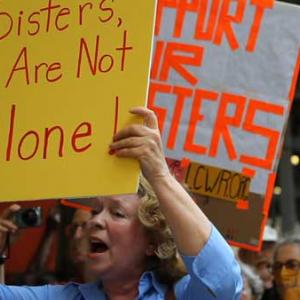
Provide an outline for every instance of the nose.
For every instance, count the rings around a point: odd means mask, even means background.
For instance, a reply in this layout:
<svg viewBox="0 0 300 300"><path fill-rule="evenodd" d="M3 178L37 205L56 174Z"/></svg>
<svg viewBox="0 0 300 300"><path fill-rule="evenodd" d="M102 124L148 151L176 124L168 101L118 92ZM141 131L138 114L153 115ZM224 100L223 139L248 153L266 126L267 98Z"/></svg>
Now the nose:
<svg viewBox="0 0 300 300"><path fill-rule="evenodd" d="M74 239L81 239L83 236L83 225L78 225L80 226L77 226L75 231L74 234Z"/></svg>
<svg viewBox="0 0 300 300"><path fill-rule="evenodd" d="M102 230L106 228L106 215L105 210L103 210L97 213L94 213L92 217L88 222L88 227L91 229L100 229Z"/></svg>

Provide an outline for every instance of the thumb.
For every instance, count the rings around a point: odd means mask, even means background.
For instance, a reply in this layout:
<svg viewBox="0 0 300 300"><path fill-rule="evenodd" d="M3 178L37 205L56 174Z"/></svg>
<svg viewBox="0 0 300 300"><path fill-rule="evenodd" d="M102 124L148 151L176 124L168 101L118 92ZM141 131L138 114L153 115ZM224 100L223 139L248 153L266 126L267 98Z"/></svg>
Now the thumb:
<svg viewBox="0 0 300 300"><path fill-rule="evenodd" d="M144 125L152 129L158 129L158 121L156 116L154 112L151 110L145 107L135 107L131 109L130 108L130 113L137 115L144 118Z"/></svg>

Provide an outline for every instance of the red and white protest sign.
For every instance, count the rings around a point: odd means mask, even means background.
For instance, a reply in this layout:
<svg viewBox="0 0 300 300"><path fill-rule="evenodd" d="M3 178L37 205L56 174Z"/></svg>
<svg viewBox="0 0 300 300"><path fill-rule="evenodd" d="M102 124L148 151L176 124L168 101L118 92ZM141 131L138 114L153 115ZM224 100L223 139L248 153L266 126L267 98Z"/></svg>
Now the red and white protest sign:
<svg viewBox="0 0 300 300"><path fill-rule="evenodd" d="M200 164L192 176L210 176L204 165L248 176L251 180L248 198L225 202L218 199L211 199L205 204L214 207L214 211L224 205L227 206L229 223L224 218L214 219L214 212L208 214L233 244L255 250L259 249L263 230L267 217L276 175L276 170L282 146L284 130L293 100L300 62L300 7L266 0L160 0L158 5L151 79L152 79L148 104L157 114L164 141L166 157L180 161L184 158ZM253 230L227 235L227 231L233 232L240 221L229 216L236 213L243 218L254 206L257 210L258 223ZM226 192L226 188L237 175L232 176L225 172L216 173L209 179ZM208 195L200 191L200 185L194 177L194 186L189 186L193 192L198 185L200 195Z"/></svg>

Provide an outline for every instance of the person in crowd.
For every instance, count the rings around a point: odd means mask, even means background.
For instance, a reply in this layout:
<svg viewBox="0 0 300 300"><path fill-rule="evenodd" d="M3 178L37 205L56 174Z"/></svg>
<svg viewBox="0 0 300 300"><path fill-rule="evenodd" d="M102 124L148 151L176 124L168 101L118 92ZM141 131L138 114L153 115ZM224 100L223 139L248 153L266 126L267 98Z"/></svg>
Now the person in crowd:
<svg viewBox="0 0 300 300"><path fill-rule="evenodd" d="M89 247L86 235L87 224L91 217L92 216L90 210L76 209L73 216L71 223L67 231L67 235L69 239L69 245L70 249L69 253L70 255L70 259L74 266L74 278L78 280L75 280L81 282L89 281L90 277L89 278L88 272L86 268L86 256L88 252Z"/></svg>
<svg viewBox="0 0 300 300"><path fill-rule="evenodd" d="M13 284L17 284L36 285L50 283L55 283L57 279L54 271L49 271L47 268L48 259L51 252L51 247L56 238L57 234L57 229L60 223L60 216L59 212L56 206L51 208L45 220L45 224L43 234L40 240L35 252L30 260L27 265L25 272L18 274L13 274L9 279ZM16 212L21 209L21 205L14 204L2 214L4 218L10 218L8 215L5 217L5 212L11 214ZM7 258L10 256L9 245L7 244L0 249L0 253L4 253ZM15 234L9 244L13 244L17 241L21 234L19 230L17 235ZM16 232L18 228L11 222L10 232ZM5 277L3 273L3 279L0 283L5 283ZM0 225L2 231L6 229ZM4 267L3 270L4 273Z"/></svg>
<svg viewBox="0 0 300 300"><path fill-rule="evenodd" d="M57 278L54 271L50 272L47 268L47 263L53 249L52 245L57 238L58 230L61 220L61 216L58 207L54 205L50 210L48 215L46 219L45 229L41 240L31 260L25 273L19 280L23 283L25 283L28 285L37 285L49 283L53 283L57 282Z"/></svg>
<svg viewBox="0 0 300 300"><path fill-rule="evenodd" d="M87 226L88 230L87 235L89 246L87 257L88 270L98 279L94 282L81 284L70 283L63 285L32 287L24 287L0 285L0 300L34 300L38 299L73 300L101 299L118 300L140 299L149 300L153 299L202 300L239 300L243 284L239 266L230 247L185 190L170 173L165 160L156 116L151 110L141 107L130 110L131 113L144 118L144 125L131 125L119 131L114 137L110 147L110 154L122 158L132 158L138 161L145 179L141 179L137 194L97 197L86 201L92 209L92 217ZM7 217L12 212L12 208L2 215L0 222L1 242L5 241L5 233L17 230ZM179 253L184 263L187 273L183 272L179 258Z"/></svg>
<svg viewBox="0 0 300 300"><path fill-rule="evenodd" d="M85 238L85 232L87 223L91 218L91 214L89 210L76 209L73 216L72 221L68 229L68 236L70 240L70 257L73 262L80 265L85 261L87 250L87 242Z"/></svg>
<svg viewBox="0 0 300 300"><path fill-rule="evenodd" d="M60 230L64 234L64 238L68 240L69 249L63 253L59 253L59 255L66 255L69 266L69 268L63 276L56 271L49 271L47 262L48 262L51 255L57 251L56 247L52 245L57 242L57 238L61 224L61 213L58 205L51 208L51 209L45 221L44 232L39 244L29 263L26 271L22 274L15 275L13 278L13 284L40 285L50 283L60 283L68 281L85 282L91 279L88 275L85 265L86 255L88 251L88 247L85 233L87 221L91 218L91 214L89 210L77 209L71 209L74 211L71 222L67 225L66 230ZM22 207L13 205L12 209L16 211ZM23 231L24 235L27 231Z"/></svg>
<svg viewBox="0 0 300 300"><path fill-rule="evenodd" d="M300 299L300 238L289 238L279 243L275 250L274 256L274 260L273 269L275 281L275 285L277 293L278 293L277 298L281 300L296 300Z"/></svg>
<svg viewBox="0 0 300 300"><path fill-rule="evenodd" d="M263 282L265 291L272 289L273 285L273 279L274 281L272 270L272 265L273 255L276 244L278 240L278 234L276 230L268 225L266 225L263 236L263 243L262 248L260 252L256 252L244 249L238 249L238 255L239 259L245 264L251 266L260 277Z"/></svg>
<svg viewBox="0 0 300 300"><path fill-rule="evenodd" d="M263 287L263 283L261 279L251 268L251 267L245 264L241 263L241 267L243 279L244 286L242 291L240 300L260 300L263 294L264 289Z"/></svg>

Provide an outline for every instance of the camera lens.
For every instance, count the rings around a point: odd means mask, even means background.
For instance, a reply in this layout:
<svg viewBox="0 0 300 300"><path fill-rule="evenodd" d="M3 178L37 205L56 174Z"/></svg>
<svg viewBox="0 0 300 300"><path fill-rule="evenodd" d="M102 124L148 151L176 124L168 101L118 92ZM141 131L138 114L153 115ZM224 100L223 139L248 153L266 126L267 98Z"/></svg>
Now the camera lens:
<svg viewBox="0 0 300 300"><path fill-rule="evenodd" d="M24 224L26 224L28 226L34 226L36 225L38 221L38 217L37 212L33 209L28 209L23 212L21 217Z"/></svg>

